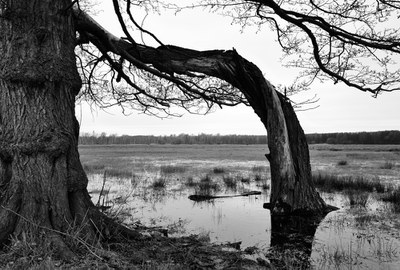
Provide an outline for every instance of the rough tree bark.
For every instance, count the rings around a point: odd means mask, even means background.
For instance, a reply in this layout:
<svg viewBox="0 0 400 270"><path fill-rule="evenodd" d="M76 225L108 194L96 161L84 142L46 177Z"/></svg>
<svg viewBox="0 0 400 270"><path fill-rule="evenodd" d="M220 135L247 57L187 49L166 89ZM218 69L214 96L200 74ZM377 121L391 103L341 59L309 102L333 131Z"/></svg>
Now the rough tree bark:
<svg viewBox="0 0 400 270"><path fill-rule="evenodd" d="M102 45L100 48L103 53L111 52L120 56L140 68L146 64L150 64L157 69L160 73L189 75L193 73L200 73L219 78L230 83L241 91L263 123L268 133L268 145L271 152L266 155L270 163L271 173L271 200L269 206L273 214L316 215L323 215L334 209L324 203L312 184L309 151L305 136L291 104L286 97L279 93L264 77L261 71L252 63L241 57L235 50L225 51L216 50L212 51L197 51L169 45L156 48L138 44L132 44L122 39L116 37L102 28L86 14L77 12L78 29L87 36L92 43Z"/></svg>
<svg viewBox="0 0 400 270"><path fill-rule="evenodd" d="M101 215L94 207L86 189L88 180L79 160L78 145L79 126L75 116L75 97L81 88L81 81L76 66L74 49L75 45L75 25L69 0L41 0L21 1L13 0L5 2L0 8L0 84L0 244L6 243L12 233L17 237L25 233L42 236L59 251L61 256L68 259L74 256L58 232L66 232L73 224L84 227L85 236L89 239L96 239L93 223L101 230L103 222L109 224L109 220Z"/></svg>

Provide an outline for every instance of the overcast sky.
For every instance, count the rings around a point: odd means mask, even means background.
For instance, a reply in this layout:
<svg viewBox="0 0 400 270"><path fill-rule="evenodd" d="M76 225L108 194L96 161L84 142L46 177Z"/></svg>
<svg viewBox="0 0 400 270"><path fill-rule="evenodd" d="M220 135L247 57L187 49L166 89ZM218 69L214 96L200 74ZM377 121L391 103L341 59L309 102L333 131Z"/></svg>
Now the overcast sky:
<svg viewBox="0 0 400 270"><path fill-rule="evenodd" d="M231 19L217 15L198 10L184 12L177 15L149 15L143 25L158 36L164 44L170 44L199 50L214 49L229 49L234 48L244 57L256 64L263 72L266 78L274 84L289 85L295 76L297 71L284 68L280 62L281 52L274 35L267 29L246 28L242 33L240 26L231 24ZM297 100L307 99L317 94L319 98L318 108L307 111L301 111L297 113L301 124L306 133L346 132L388 130L400 130L400 92L385 93L374 99L370 94L354 89L348 88L342 84L335 84L330 82L323 84L314 84L309 91L301 93L296 96ZM185 133L190 134L206 133L211 134L266 134L265 128L251 109L244 106L229 108L225 107L205 116L186 114L179 118L161 119L136 113L124 117L119 108L110 109L106 112L99 110L91 111L87 105L81 104L76 107L78 119L81 123L81 132L138 135L165 135ZM117 35L121 35L116 22L116 18L112 11L111 0L99 7L103 11L95 16L96 20L109 30ZM151 45L151 38L145 37L145 42Z"/></svg>

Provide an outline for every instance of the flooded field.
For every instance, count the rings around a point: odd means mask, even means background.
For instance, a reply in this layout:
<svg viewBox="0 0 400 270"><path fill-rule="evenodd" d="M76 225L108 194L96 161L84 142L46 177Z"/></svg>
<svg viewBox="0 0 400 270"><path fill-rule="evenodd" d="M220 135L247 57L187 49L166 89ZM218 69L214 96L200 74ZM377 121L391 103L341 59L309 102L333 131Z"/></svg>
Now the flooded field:
<svg viewBox="0 0 400 270"><path fill-rule="evenodd" d="M296 235L283 240L279 233L290 226L290 222L271 220L269 210L263 208L263 204L269 201L270 176L268 164L264 155L269 150L263 145L108 145L106 146L81 146L80 150L82 162L89 176L89 189L93 202L105 208L112 214L119 216L128 226L140 226L159 227L167 230L169 236L176 236L198 234L212 242L223 243L245 250L252 250L255 246L258 253L265 254L274 252L285 242L285 249L280 251L279 256L287 258L288 267L290 267L292 254L287 252L289 244L297 250L306 249L304 253L313 268L320 269L399 269L400 261L400 210L395 204L382 200L382 196L400 185L400 146L340 145L311 145L310 150L312 167L315 174L326 174L338 177L358 177L369 181L382 183L385 187L384 191L361 192L356 190L332 191L321 193L327 203L337 206L340 210L329 213L318 226L307 231L311 238L304 242L304 237ZM219 198L203 201L194 201L189 199L189 195L239 195L251 191L260 191L258 195Z"/></svg>

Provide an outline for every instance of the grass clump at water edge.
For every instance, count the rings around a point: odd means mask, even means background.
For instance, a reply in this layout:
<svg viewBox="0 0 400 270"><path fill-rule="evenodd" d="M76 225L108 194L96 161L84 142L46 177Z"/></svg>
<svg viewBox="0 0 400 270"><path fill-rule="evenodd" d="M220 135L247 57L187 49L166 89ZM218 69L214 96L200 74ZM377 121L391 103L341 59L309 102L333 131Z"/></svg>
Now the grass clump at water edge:
<svg viewBox="0 0 400 270"><path fill-rule="evenodd" d="M160 172L163 174L170 174L179 173L183 173L185 172L187 168L183 166L177 165L162 165L160 168Z"/></svg>
<svg viewBox="0 0 400 270"><path fill-rule="evenodd" d="M213 173L216 174L222 174L226 172L225 168L220 167L217 167L213 168Z"/></svg>
<svg viewBox="0 0 400 270"><path fill-rule="evenodd" d="M195 194L198 195L212 195L219 191L220 189L219 185L213 181L209 175L207 175L203 177L197 185L195 189Z"/></svg>
<svg viewBox="0 0 400 270"><path fill-rule="evenodd" d="M392 203L393 207L393 210L398 213L400 212L400 187L398 187L394 189L387 193L382 195L380 199L383 201Z"/></svg>
<svg viewBox="0 0 400 270"><path fill-rule="evenodd" d="M237 186L237 182L235 178L230 175L224 175L223 177L223 181L225 185L228 189L235 190L236 190Z"/></svg>
<svg viewBox="0 0 400 270"><path fill-rule="evenodd" d="M162 189L166 188L167 183L167 179L163 177L158 177L160 178L156 178L153 182L151 186L155 189Z"/></svg>
<svg viewBox="0 0 400 270"><path fill-rule="evenodd" d="M350 206L353 207L357 206L365 208L368 202L369 198L369 193L365 192L358 192L353 190L349 190L346 192L347 198L348 196Z"/></svg>
<svg viewBox="0 0 400 270"><path fill-rule="evenodd" d="M361 176L351 177L353 176L340 176L328 174L319 173L317 174L313 174L312 179L317 188L321 189L323 191L330 192L334 191L355 190L359 191L372 192L377 191L375 192L381 193L385 192L385 185L380 182L379 178L373 179L368 178Z"/></svg>
<svg viewBox="0 0 400 270"><path fill-rule="evenodd" d="M390 161L386 161L383 165L380 166L381 169L385 169L390 170L394 168L395 167L395 163Z"/></svg>
<svg viewBox="0 0 400 270"><path fill-rule="evenodd" d="M337 165L340 166L344 166L348 165L348 164L347 160L342 160L338 161Z"/></svg>

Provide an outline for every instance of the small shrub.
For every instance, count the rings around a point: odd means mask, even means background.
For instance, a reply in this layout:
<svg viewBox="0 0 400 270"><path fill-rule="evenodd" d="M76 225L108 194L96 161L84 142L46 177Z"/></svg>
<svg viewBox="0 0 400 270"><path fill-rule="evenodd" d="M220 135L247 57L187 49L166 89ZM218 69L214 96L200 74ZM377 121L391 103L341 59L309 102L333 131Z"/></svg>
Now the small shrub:
<svg viewBox="0 0 400 270"><path fill-rule="evenodd" d="M218 184L211 181L200 181L200 184L199 182L195 191L196 195L211 195L219 191L219 187Z"/></svg>
<svg viewBox="0 0 400 270"><path fill-rule="evenodd" d="M206 174L208 175L206 175L200 179L201 184L202 183L207 182L211 182L212 180L210 176L211 175Z"/></svg>
<svg viewBox="0 0 400 270"><path fill-rule="evenodd" d="M235 179L231 176L224 176L223 179L225 186L230 189L235 190L237 187L237 183L236 179Z"/></svg>
<svg viewBox="0 0 400 270"><path fill-rule="evenodd" d="M360 214L354 217L355 223L357 227L366 227L367 225L371 225L372 221L374 221L378 220L378 217L374 214Z"/></svg>
<svg viewBox="0 0 400 270"><path fill-rule="evenodd" d="M242 183L249 184L250 182L250 177L248 177L242 176L240 180Z"/></svg>
<svg viewBox="0 0 400 270"><path fill-rule="evenodd" d="M262 180L262 175L258 173L257 172L254 176L254 180L257 182L263 181Z"/></svg>
<svg viewBox="0 0 400 270"><path fill-rule="evenodd" d="M337 165L342 166L344 166L348 164L347 160L340 160L337 164Z"/></svg>
<svg viewBox="0 0 400 270"><path fill-rule="evenodd" d="M363 207L365 208L368 202L369 196L369 194L365 192L358 192L350 190L351 191L346 192L347 196L349 200L349 203L351 207L358 206Z"/></svg>
<svg viewBox="0 0 400 270"><path fill-rule="evenodd" d="M158 178L152 183L152 187L155 189L162 189L166 187L166 181L167 183L166 179L161 177L162 178Z"/></svg>
<svg viewBox="0 0 400 270"><path fill-rule="evenodd" d="M390 192L385 194L381 196L381 200L387 202L389 202L393 204L393 208L395 212L400 212L400 187L398 187Z"/></svg>
<svg viewBox="0 0 400 270"><path fill-rule="evenodd" d="M216 167L213 169L213 173L216 174L220 174L225 173L225 169L221 167Z"/></svg>
<svg viewBox="0 0 400 270"><path fill-rule="evenodd" d="M140 181L139 177L135 174L132 174L132 176L130 180L131 186L132 188L136 188L138 184Z"/></svg>
<svg viewBox="0 0 400 270"><path fill-rule="evenodd" d="M187 177L185 184L186 186L191 187L195 186L196 185L196 181L195 183L193 177L189 176L191 177Z"/></svg>
<svg viewBox="0 0 400 270"><path fill-rule="evenodd" d="M267 190L271 189L270 188L270 185L267 183L265 183L262 185L262 189Z"/></svg>
<svg viewBox="0 0 400 270"><path fill-rule="evenodd" d="M186 171L186 167L182 166L174 165L162 165L160 168L161 173L164 174L182 173Z"/></svg>

